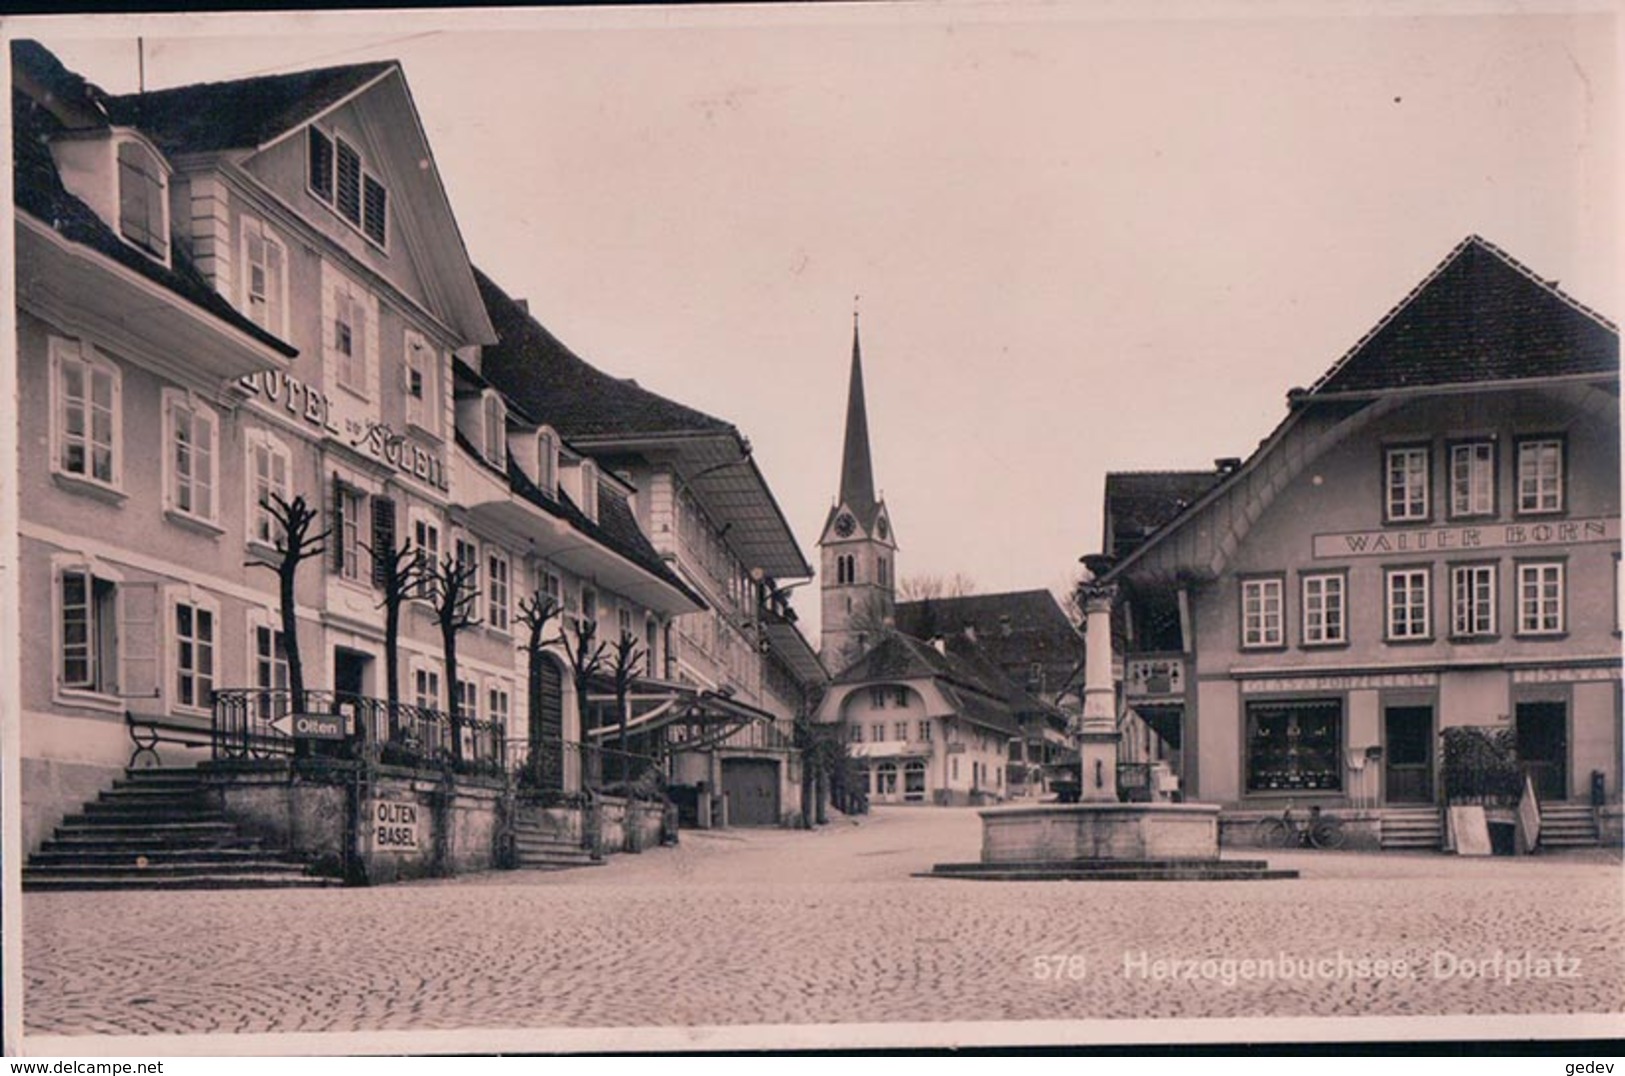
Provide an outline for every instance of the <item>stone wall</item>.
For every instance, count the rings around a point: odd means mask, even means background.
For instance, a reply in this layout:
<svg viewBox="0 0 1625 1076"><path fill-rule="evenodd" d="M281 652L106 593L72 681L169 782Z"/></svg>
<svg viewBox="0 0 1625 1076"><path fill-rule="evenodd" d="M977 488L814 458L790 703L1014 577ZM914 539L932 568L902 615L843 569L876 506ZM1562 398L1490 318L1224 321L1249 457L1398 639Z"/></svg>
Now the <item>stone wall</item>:
<svg viewBox="0 0 1625 1076"><path fill-rule="evenodd" d="M86 802L95 800L101 791L110 788L115 780L123 776L123 770L118 767L35 758L22 758L20 768L22 845L31 852L38 850L42 842L52 837L56 826L68 815L78 813Z"/></svg>

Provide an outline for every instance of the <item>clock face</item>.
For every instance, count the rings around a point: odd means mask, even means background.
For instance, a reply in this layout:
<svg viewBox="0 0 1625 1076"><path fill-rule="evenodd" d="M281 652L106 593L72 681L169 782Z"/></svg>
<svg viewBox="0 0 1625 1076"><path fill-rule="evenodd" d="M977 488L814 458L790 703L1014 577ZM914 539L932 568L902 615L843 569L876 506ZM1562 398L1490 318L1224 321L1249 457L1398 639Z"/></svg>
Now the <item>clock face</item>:
<svg viewBox="0 0 1625 1076"><path fill-rule="evenodd" d="M843 513L837 519L835 525L835 529L838 535L845 537L850 536L853 532L855 528L855 521L851 515Z"/></svg>
<svg viewBox="0 0 1625 1076"><path fill-rule="evenodd" d="M889 527L887 519L883 518L878 521L877 529L880 538L885 539L889 537Z"/></svg>

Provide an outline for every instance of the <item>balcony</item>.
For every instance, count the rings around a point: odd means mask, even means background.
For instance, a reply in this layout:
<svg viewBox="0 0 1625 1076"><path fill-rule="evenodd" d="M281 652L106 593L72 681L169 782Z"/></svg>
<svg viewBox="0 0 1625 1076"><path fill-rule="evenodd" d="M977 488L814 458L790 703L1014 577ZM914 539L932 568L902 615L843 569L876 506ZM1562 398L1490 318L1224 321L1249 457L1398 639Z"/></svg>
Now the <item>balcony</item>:
<svg viewBox="0 0 1625 1076"><path fill-rule="evenodd" d="M303 742L312 756L346 759L369 759L385 764L499 777L508 772L504 723L465 718L454 722L452 716L438 710L362 696L308 688L297 707L291 691L284 689L216 689L212 715L212 746L215 759L270 759L295 755ZM295 737L294 728L300 722L322 730L319 736Z"/></svg>

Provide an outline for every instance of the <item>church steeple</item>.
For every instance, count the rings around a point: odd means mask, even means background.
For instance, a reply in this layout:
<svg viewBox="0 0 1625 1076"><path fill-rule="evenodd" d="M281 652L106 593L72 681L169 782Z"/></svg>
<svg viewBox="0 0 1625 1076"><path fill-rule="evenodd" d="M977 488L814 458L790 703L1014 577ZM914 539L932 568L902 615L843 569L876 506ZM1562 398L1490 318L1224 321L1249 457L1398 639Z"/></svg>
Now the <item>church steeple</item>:
<svg viewBox="0 0 1625 1076"><path fill-rule="evenodd" d="M867 524L872 524L876 504L863 382L858 314L855 309L853 317L853 339L844 446L838 499Z"/></svg>
<svg viewBox="0 0 1625 1076"><path fill-rule="evenodd" d="M854 309L852 354L838 501L831 508L821 536L822 652L831 671L838 671L879 641L879 636L894 625L896 541L885 504L876 497L867 418L858 317Z"/></svg>

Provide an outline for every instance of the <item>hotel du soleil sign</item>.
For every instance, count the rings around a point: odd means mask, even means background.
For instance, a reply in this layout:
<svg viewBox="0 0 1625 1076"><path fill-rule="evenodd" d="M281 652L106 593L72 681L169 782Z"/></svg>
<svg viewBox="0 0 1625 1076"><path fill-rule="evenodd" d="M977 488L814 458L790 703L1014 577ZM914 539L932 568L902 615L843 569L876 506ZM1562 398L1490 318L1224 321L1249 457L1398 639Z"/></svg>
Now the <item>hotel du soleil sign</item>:
<svg viewBox="0 0 1625 1076"><path fill-rule="evenodd" d="M1534 522L1494 523L1399 530L1318 534L1313 537L1312 555L1317 559L1467 552L1510 549L1530 549L1606 542L1619 543L1621 521L1617 518L1585 518Z"/></svg>
<svg viewBox="0 0 1625 1076"><path fill-rule="evenodd" d="M437 453L361 413L346 413L352 409L313 386L279 371L263 371L239 379L240 386L271 408L282 406L297 419L312 427L378 459L402 473L441 491L449 490L444 462Z"/></svg>

